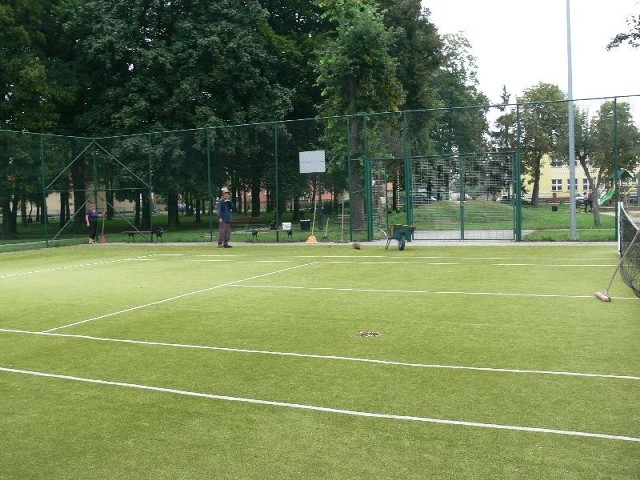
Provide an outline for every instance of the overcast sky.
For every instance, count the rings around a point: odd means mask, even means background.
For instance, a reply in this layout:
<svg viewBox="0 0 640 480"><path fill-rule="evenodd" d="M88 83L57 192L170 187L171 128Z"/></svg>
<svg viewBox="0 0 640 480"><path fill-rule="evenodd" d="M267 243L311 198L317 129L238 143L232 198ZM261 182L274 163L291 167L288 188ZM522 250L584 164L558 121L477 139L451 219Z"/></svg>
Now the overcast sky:
<svg viewBox="0 0 640 480"><path fill-rule="evenodd" d="M512 101L526 89L540 82L557 84L563 92L568 93L568 69L566 0L422 0L423 6L431 10L431 19L441 34L463 32L472 44L472 53L477 59L480 89L494 103L499 103L502 86L506 85ZM574 99L640 94L640 49L624 45L608 51L604 48L617 33L630 31L625 21L630 14L640 14L640 0L571 0L572 74L573 95Z"/></svg>

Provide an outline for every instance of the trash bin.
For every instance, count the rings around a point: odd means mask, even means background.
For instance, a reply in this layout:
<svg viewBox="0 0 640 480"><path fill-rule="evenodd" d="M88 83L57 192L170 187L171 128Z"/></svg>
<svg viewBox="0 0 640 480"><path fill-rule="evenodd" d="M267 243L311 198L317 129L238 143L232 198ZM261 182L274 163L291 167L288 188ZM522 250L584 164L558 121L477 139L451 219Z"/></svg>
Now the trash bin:
<svg viewBox="0 0 640 480"><path fill-rule="evenodd" d="M300 220L300 230L303 231L310 231L310 220L306 219L302 219L304 220Z"/></svg>

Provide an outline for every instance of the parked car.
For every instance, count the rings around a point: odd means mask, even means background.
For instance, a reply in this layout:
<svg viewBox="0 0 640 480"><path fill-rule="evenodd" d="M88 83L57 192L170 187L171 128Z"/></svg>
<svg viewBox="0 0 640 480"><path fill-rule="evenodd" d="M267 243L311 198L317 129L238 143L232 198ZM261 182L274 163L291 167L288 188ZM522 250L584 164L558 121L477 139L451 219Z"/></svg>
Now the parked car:
<svg viewBox="0 0 640 480"><path fill-rule="evenodd" d="M638 188L632 188L627 192L626 197L627 203L631 204L632 205L638 204Z"/></svg>
<svg viewBox="0 0 640 480"><path fill-rule="evenodd" d="M460 199L460 193L454 192L450 192L449 198L453 201L459 201ZM471 200L472 198L473 197L469 194L465 193L464 199L467 200Z"/></svg>
<svg viewBox="0 0 640 480"><path fill-rule="evenodd" d="M414 204L421 204L428 203L436 200L434 198L430 196L429 196L426 188L418 188L414 190L413 195L413 200Z"/></svg>
<svg viewBox="0 0 640 480"><path fill-rule="evenodd" d="M503 195L495 200L498 202L503 203L509 203L509 204L513 203L514 198L506 195ZM530 205L531 203L531 198L523 196L522 194L521 199L521 204L524 205Z"/></svg>

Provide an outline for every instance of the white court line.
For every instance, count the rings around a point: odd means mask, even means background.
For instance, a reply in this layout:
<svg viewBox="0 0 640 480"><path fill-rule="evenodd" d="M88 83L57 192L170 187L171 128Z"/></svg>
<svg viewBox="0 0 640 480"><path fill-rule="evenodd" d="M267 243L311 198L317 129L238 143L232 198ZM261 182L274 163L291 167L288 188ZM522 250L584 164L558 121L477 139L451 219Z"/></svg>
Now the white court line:
<svg viewBox="0 0 640 480"><path fill-rule="evenodd" d="M222 288L236 284L240 282L248 281L277 274L291 270L305 267L313 264L313 262L294 266L283 269L229 282L222 284L190 292L152 302L140 305L94 317L64 325L43 331L43 333L50 333L62 329L86 323L126 313L177 300Z"/></svg>
<svg viewBox="0 0 640 480"><path fill-rule="evenodd" d="M109 264L146 259L155 255L146 255L134 257L94 262L80 264L68 265L47 269L34 270L22 272L0 275L0 279L10 278L29 275L54 272L79 268L90 267Z"/></svg>
<svg viewBox="0 0 640 480"><path fill-rule="evenodd" d="M564 299L568 298L581 299L586 298L593 299L594 295L537 294L529 293L482 292L448 291L416 290L373 289L344 287L313 287L277 285L228 285L231 287L246 288L269 289L301 290L324 291L354 292L361 293L394 294L414 294L437 295L457 295L480 296L503 297L521 297L544 298L559 298ZM637 297L610 297L615 300L637 300Z"/></svg>
<svg viewBox="0 0 640 480"><path fill-rule="evenodd" d="M466 257L441 255L425 256L413 256L407 257L404 261L398 258L393 258L388 255L368 255L358 254L356 255L290 255L291 258L321 259L324 258L335 258L339 259L346 258L359 258L385 259L391 262L404 263L409 263L415 260L445 260L456 261L463 264L469 260L490 261L488 260L500 261L504 261L508 259L519 260L523 260L523 257L511 257L507 256L489 257ZM604 261L604 257L582 257L574 260L577 262L584 262L588 260L593 260ZM539 260L546 260L553 261L557 259L549 257L538 257ZM530 255L526 258L530 261ZM576 265L582 265L582 263L576 263ZM531 265L537 265L535 263Z"/></svg>
<svg viewBox="0 0 640 480"><path fill-rule="evenodd" d="M191 259L187 261L194 262L231 262L235 263L244 262L253 264L264 263L293 263L293 260L257 260L253 259L241 260L234 259L216 258L209 258L205 259Z"/></svg>
<svg viewBox="0 0 640 480"><path fill-rule="evenodd" d="M538 267L551 268L555 267L568 268L615 268L617 264L564 264L516 263L476 263L444 261L405 261L393 260L381 262L348 260L340 261L333 260L325 262L316 262L320 265L345 264L366 265L426 265L480 267L495 266L518 267Z"/></svg>
<svg viewBox="0 0 640 480"><path fill-rule="evenodd" d="M320 412L381 419L407 421L490 429L561 435L576 437L582 437L629 442L640 442L640 437L635 437L611 434L521 426L433 418L425 417L367 412L293 403L241 397L237 397L153 386L111 381L81 377L10 368L0 367L0 371L12 373L79 382L136 389L185 396L258 405L272 406Z"/></svg>
<svg viewBox="0 0 640 480"><path fill-rule="evenodd" d="M367 363L392 366L411 367L434 369L443 369L486 372L491 373L503 373L545 375L595 378L640 381L640 376L590 373L520 369L488 367L478 367L459 365L437 364L431 364L351 357L331 355L308 354L292 352L287 352L214 346L138 340L97 337L88 335L39 332L0 328L0 332L78 339L149 346L158 346L185 349L207 350L229 352L302 358Z"/></svg>

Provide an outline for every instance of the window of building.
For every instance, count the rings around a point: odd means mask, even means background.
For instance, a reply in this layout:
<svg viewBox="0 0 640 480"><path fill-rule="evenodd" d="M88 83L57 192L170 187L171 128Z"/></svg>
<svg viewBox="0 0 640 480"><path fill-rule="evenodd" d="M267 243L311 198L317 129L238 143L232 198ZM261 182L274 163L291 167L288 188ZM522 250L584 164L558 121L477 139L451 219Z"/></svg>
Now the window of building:
<svg viewBox="0 0 640 480"><path fill-rule="evenodd" d="M571 182L570 179L567 179L567 190L569 191L571 186ZM578 180L576 179L574 179L574 183L576 191L578 190Z"/></svg>
<svg viewBox="0 0 640 480"><path fill-rule="evenodd" d="M562 179L552 179L551 182L551 191L554 192L558 192L562 191Z"/></svg>
<svg viewBox="0 0 640 480"><path fill-rule="evenodd" d="M560 167L564 164L563 163L561 159L551 159L551 163L550 161L552 167Z"/></svg>

